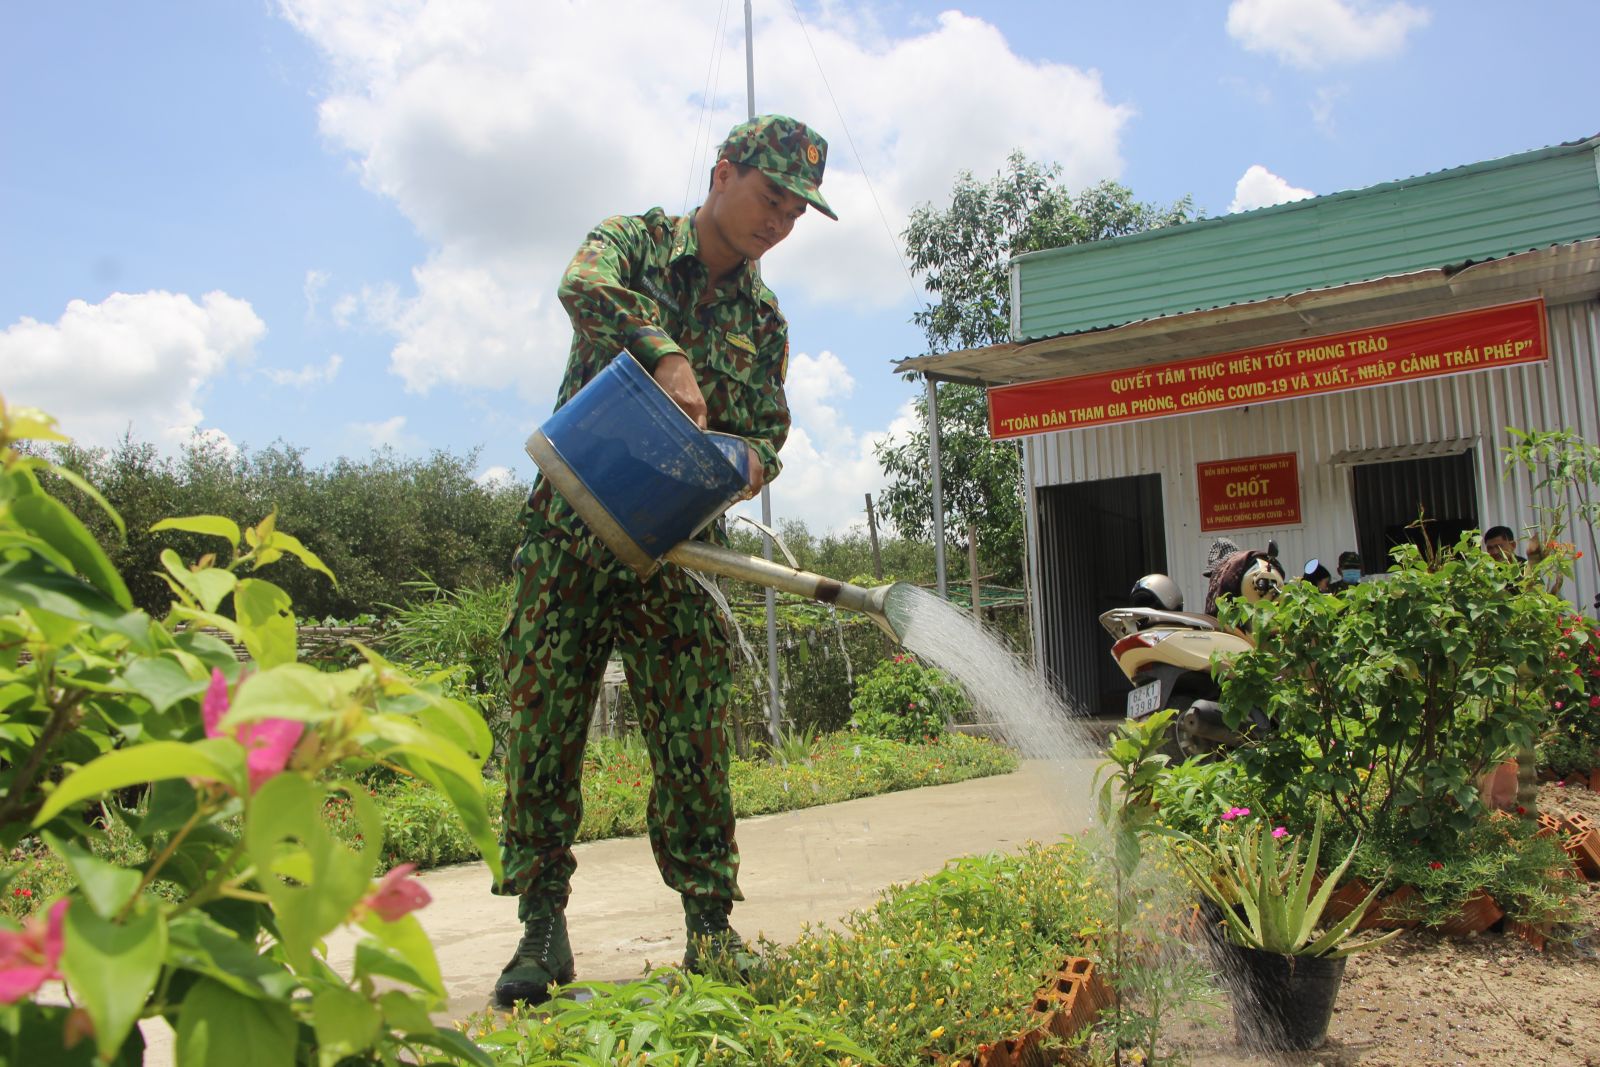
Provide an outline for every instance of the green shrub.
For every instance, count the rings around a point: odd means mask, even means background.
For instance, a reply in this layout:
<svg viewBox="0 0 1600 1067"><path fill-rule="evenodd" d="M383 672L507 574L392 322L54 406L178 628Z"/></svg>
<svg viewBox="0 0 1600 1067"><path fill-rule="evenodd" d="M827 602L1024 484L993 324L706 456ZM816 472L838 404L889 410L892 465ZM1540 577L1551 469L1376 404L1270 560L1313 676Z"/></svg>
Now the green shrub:
<svg viewBox="0 0 1600 1067"><path fill-rule="evenodd" d="M818 604L784 600L779 607L778 656L783 715L786 729L827 733L844 728L850 720L854 680L884 660L890 653L891 644L875 624L849 612L832 614ZM756 654L756 663L736 654L735 688L730 703L730 718L741 736L769 740L768 675L766 671L763 617L742 607L737 610L746 639Z"/></svg>
<svg viewBox="0 0 1600 1067"><path fill-rule="evenodd" d="M1537 827L1528 820L1497 814L1477 821L1446 850L1419 837L1405 820L1389 819L1361 840L1349 873L1375 885L1382 880L1391 886L1410 885L1419 891L1409 909L1398 914L1434 926L1451 918L1468 898L1484 890L1513 918L1533 924L1570 922L1577 917L1576 897L1583 891L1581 882L1560 872L1571 871L1571 862L1556 839L1535 837Z"/></svg>
<svg viewBox="0 0 1600 1067"><path fill-rule="evenodd" d="M796 1005L777 1007L761 1003L738 981L724 982L673 969L663 969L638 982L577 984L571 989L588 990L588 998L561 998L538 1008L519 1007L508 1015L490 1011L473 1014L466 1023L466 1034L493 1055L495 1064L507 1067L563 1067L570 1064L729 1063L760 1065L783 1063L809 1067L859 1064L867 1055L835 1026L818 1021L814 1013Z"/></svg>
<svg viewBox="0 0 1600 1067"><path fill-rule="evenodd" d="M967 702L964 692L937 669L924 666L909 654L897 654L877 666L858 680L852 707L852 725L865 735L907 742L931 739L942 733L949 721L964 710Z"/></svg>
<svg viewBox="0 0 1600 1067"><path fill-rule="evenodd" d="M1565 777L1600 765L1600 623L1574 616L1567 628L1586 638L1585 643L1571 654L1574 671L1551 690L1549 723L1539 737L1537 753L1539 767Z"/></svg>
<svg viewBox="0 0 1600 1067"><path fill-rule="evenodd" d="M446 1001L436 957L412 910L428 901L404 870L373 884L381 861L382 816L369 794L349 777L378 762L433 783L481 849L494 851L481 774L489 734L473 710L373 654L347 670L320 670L298 661L292 596L256 572L292 556L325 581L333 576L313 550L278 527L276 511L246 529L224 516L198 515L155 522L149 533L200 538L210 550L191 563L170 548L155 555L166 604L160 620L137 606L128 583L89 528L44 486L66 484L92 503L109 529L123 529L123 520L87 481L38 457L30 445L62 440L48 415L0 403L0 737L0 895L37 904L22 933L43 961L0 1004L0 1061L136 1063L144 1050L138 1020L160 1017L173 1027L179 1062L310 1062L311 1058L410 1063L433 1049L449 1062L488 1063L481 1051L429 1019ZM318 953L323 939L344 924L361 931L352 963L337 970ZM71 1004L36 997L47 977L64 979ZM57 866L60 880L24 885L46 854ZM248 664L201 627L220 628L248 650ZM348 802L345 836L336 836L326 815ZM68 1056L66 1034L91 1035ZM19 933L8 915L0 929Z"/></svg>
<svg viewBox="0 0 1600 1067"><path fill-rule="evenodd" d="M1238 597L1224 603L1222 621L1249 629L1258 645L1222 669L1223 708L1231 727L1240 728L1252 708L1264 710L1277 726L1231 756L1260 787L1264 801L1283 811L1312 811L1325 798L1349 838L1399 815L1423 838L1446 847L1486 811L1474 783L1484 769L1533 744L1548 715L1551 691L1565 679L1583 639L1569 627L1570 605L1522 578L1521 572L1480 550L1469 532L1454 549L1428 559L1413 545L1398 546L1391 575L1384 581L1359 584L1338 597L1319 594L1309 583L1289 583L1278 599L1251 606Z"/></svg>
<svg viewBox="0 0 1600 1067"><path fill-rule="evenodd" d="M1219 822L1226 811L1242 807L1261 810L1263 805L1259 797L1259 788L1234 761L1193 759L1180 764L1169 764L1158 777L1153 790L1153 799L1158 810L1157 817L1162 825L1190 836L1204 836Z"/></svg>
<svg viewBox="0 0 1600 1067"><path fill-rule="evenodd" d="M513 582L505 581L488 586L448 590L430 580L405 583L410 596L408 604L384 606L392 613L377 646L387 655L415 671L429 673L447 668L454 672L446 684L452 696L472 702L483 715L495 741L497 755L503 754L509 721L509 701L500 661L499 636L505 627L514 596Z"/></svg>
<svg viewBox="0 0 1600 1067"><path fill-rule="evenodd" d="M887 890L872 909L845 918L840 929L812 928L793 944L761 944L766 966L756 971L750 989L765 1004L810 1009L884 1064L926 1063L931 1052L957 1058L1027 1028L1033 993L1065 955L1078 954L1106 928L1110 900L1087 852L1068 839L1051 846L1030 845L1018 856L993 855L957 860L926 881Z"/></svg>

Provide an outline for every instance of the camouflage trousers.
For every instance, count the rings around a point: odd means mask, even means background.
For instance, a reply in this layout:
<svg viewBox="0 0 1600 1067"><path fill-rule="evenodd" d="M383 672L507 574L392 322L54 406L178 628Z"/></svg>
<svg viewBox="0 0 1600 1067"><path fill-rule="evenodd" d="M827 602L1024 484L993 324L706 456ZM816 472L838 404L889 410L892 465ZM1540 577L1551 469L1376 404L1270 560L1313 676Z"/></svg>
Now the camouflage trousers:
<svg viewBox="0 0 1600 1067"><path fill-rule="evenodd" d="M622 661L653 769L647 812L649 840L664 882L682 895L729 900L743 899L737 888L738 853L730 785L726 711L732 683L728 642L718 610L707 594L682 571L668 566L643 582L625 568L595 569L535 534L522 545L515 564L516 601L501 640L502 667L507 678L512 710L507 750L502 852L504 876L494 892L565 903L576 862L572 850L583 813L581 778L590 717L613 646Z"/></svg>

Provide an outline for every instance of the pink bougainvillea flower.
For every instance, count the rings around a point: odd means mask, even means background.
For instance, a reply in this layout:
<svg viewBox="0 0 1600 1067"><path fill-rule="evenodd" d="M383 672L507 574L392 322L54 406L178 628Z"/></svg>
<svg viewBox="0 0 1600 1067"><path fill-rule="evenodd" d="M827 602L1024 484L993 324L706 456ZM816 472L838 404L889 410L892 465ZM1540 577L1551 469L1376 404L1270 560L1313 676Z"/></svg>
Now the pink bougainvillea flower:
<svg viewBox="0 0 1600 1067"><path fill-rule="evenodd" d="M386 922L394 922L410 912L425 906L431 902L431 894L412 874L416 869L416 863L405 863L393 868L383 876L378 885L362 902L368 908Z"/></svg>
<svg viewBox="0 0 1600 1067"><path fill-rule="evenodd" d="M64 898L53 904L47 915L33 915L20 931L0 931L0 1002L13 1003L37 990L43 983L61 978L58 966L63 947L64 914L69 902Z"/></svg>
<svg viewBox="0 0 1600 1067"><path fill-rule="evenodd" d="M1230 808L1222 814L1221 818L1225 821L1230 821L1236 818L1241 818L1250 814L1250 809L1243 807L1239 807L1235 806Z"/></svg>
<svg viewBox="0 0 1600 1067"><path fill-rule="evenodd" d="M233 738L246 748L250 787L252 794L266 781L284 770L304 731L304 724L293 720L268 718L240 725L233 733ZM226 680L220 669L214 667L211 681L202 703L202 715L207 737L223 736L220 724L230 705Z"/></svg>
<svg viewBox="0 0 1600 1067"><path fill-rule="evenodd" d="M1277 826L1271 832L1271 836L1276 839L1280 839L1286 836L1288 832L1284 826Z"/></svg>
<svg viewBox="0 0 1600 1067"><path fill-rule="evenodd" d="M1592 708L1600 708L1600 694L1590 696L1589 701L1589 706Z"/></svg>

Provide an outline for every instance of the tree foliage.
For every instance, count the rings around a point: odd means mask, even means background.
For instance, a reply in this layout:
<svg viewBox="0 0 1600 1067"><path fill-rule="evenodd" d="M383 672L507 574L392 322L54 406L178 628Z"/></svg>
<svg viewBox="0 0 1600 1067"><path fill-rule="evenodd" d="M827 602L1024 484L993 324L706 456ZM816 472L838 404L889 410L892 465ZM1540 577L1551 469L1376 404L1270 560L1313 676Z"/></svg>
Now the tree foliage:
<svg viewBox="0 0 1600 1067"><path fill-rule="evenodd" d="M914 211L903 235L913 269L924 273L925 285L937 300L912 318L925 332L930 353L1005 342L1011 338L1010 260L1028 252L1107 239L1187 221L1195 216L1188 196L1167 206L1137 201L1129 188L1107 180L1075 194L1059 183L1060 166L1031 160L1016 150L992 179L980 183L969 170L958 174L946 209L924 204ZM947 384L940 390L941 474L946 506L946 538L952 544L966 544L968 526L979 527L980 567L1004 581L1020 580L1022 527L1020 453L1013 443L989 440L985 396L979 388ZM884 496L884 509L902 535L928 537L932 533L926 409L918 406L918 429L904 441L878 447L877 458L893 483Z"/></svg>
<svg viewBox="0 0 1600 1067"><path fill-rule="evenodd" d="M1187 221L1195 216L1188 196L1168 206L1136 201L1130 188L1106 180L1075 195L1059 183L1060 165L1030 161L1020 150L1011 152L1004 167L988 182L978 182L969 170L959 173L952 188L950 207L940 210L927 203L914 210L904 234L913 269L925 273L925 286L938 301L912 317L927 335L930 352L976 347L1010 340L1011 309L1009 277L1011 259L1029 252L1108 239Z"/></svg>
<svg viewBox="0 0 1600 1067"><path fill-rule="evenodd" d="M425 577L446 590L486 586L508 576L510 559L520 534L516 520L527 486L475 482L476 451L461 455L438 450L426 458L406 458L384 449L363 460L342 458L318 468L305 463L305 450L280 442L260 451L234 450L203 441L186 446L175 456L165 456L152 445L129 439L111 450L60 446L54 460L98 486L126 522L126 540L112 528L104 512L75 489L63 489L62 498L108 550L113 564L127 576L134 603L150 613L163 611L172 593L159 575L161 547L172 547L190 559L209 550L203 538L192 534L155 536L150 525L171 514L216 514L244 524L276 510L279 527L293 530L339 579L339 586L304 568L273 565L273 574L307 618L351 618L413 599L416 589L407 585Z"/></svg>

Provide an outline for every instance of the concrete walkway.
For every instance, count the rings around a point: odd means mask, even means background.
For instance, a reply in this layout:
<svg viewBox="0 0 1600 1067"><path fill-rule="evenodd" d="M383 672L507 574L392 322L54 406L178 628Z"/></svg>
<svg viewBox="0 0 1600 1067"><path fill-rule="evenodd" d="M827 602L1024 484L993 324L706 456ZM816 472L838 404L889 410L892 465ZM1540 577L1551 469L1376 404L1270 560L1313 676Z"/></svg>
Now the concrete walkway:
<svg viewBox="0 0 1600 1067"><path fill-rule="evenodd" d="M933 874L951 859L994 851L1016 852L1028 841L1048 842L1083 828L1094 760L1059 763L1029 762L1013 774L893 793L803 810L741 820L737 829L741 858L740 884L746 898L731 914L735 927L750 941L760 934L780 943L798 938L806 924L832 922L872 904L883 888ZM579 979L625 980L638 977L651 966L677 963L685 946L680 900L660 880L646 839L640 837L579 844L568 919ZM438 869L421 875L434 903L416 913L434 943L449 996L448 1013L458 1019L489 1004L494 981L520 936L515 900L491 895L487 867L480 863ZM336 969L347 974L355 938L342 929L329 938L329 959ZM148 1026L149 1065L170 1063L170 1030Z"/></svg>

